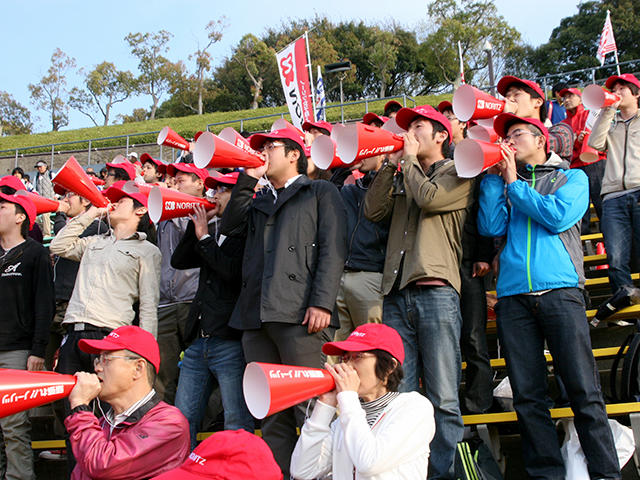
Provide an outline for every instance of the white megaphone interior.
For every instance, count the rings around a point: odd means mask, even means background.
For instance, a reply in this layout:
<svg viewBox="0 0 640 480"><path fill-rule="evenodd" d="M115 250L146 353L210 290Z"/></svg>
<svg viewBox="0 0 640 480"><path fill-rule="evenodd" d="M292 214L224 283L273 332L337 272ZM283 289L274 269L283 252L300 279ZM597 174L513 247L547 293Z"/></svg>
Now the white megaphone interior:
<svg viewBox="0 0 640 480"><path fill-rule="evenodd" d="M232 127L225 127L218 135L218 137L232 144L236 144L236 139L242 138L246 144L246 140Z"/></svg>
<svg viewBox="0 0 640 480"><path fill-rule="evenodd" d="M131 180L127 181L126 181L122 188L122 191L129 194L140 193L140 190L135 181Z"/></svg>
<svg viewBox="0 0 640 480"><path fill-rule="evenodd" d="M473 178L480 174L484 166L484 155L481 147L476 141L469 138L466 138L456 145L454 152L454 163L458 176L464 178Z"/></svg>
<svg viewBox="0 0 640 480"><path fill-rule="evenodd" d="M311 146L311 158L314 164L320 169L327 170L332 163L336 152L336 144L328 135L319 135L313 142Z"/></svg>
<svg viewBox="0 0 640 480"><path fill-rule="evenodd" d="M153 187L150 192L148 198L148 210L149 216L151 220L154 224L157 224L162 216L163 212L163 203L162 192L159 187Z"/></svg>
<svg viewBox="0 0 640 480"><path fill-rule="evenodd" d="M213 133L209 132L203 132L196 141L193 148L193 159L194 165L198 168L207 168L215 152L215 137Z"/></svg>
<svg viewBox="0 0 640 480"><path fill-rule="evenodd" d="M491 142L491 135L489 130L483 126L479 125L475 125L472 127L468 128L467 133L467 138L474 140L479 140L487 142Z"/></svg>
<svg viewBox="0 0 640 480"><path fill-rule="evenodd" d="M246 404L250 412L255 418L260 419L265 418L270 408L271 400L271 393L268 381L262 368L253 362L246 365L243 377L243 391Z"/></svg>
<svg viewBox="0 0 640 480"><path fill-rule="evenodd" d="M603 89L598 85L592 84L585 88L582 94L583 103L586 109L591 110L597 110L601 109L604 103L605 99L605 93Z"/></svg>
<svg viewBox="0 0 640 480"><path fill-rule="evenodd" d="M285 119L281 118L276 120L275 120L272 125L270 131L273 131L281 129L289 128L288 122Z"/></svg>
<svg viewBox="0 0 640 480"><path fill-rule="evenodd" d="M476 119L475 122L479 125L486 128L493 128L494 124L495 116L494 117L483 119Z"/></svg>
<svg viewBox="0 0 640 480"><path fill-rule="evenodd" d="M465 122L471 119L475 111L476 105L476 95L474 87L467 85L461 85L454 94L452 102L453 110L454 114L460 121Z"/></svg>
<svg viewBox="0 0 640 480"><path fill-rule="evenodd" d="M169 127L165 125L159 133L157 139L157 144L161 146L166 139L168 135L169 131Z"/></svg>
<svg viewBox="0 0 640 480"><path fill-rule="evenodd" d="M336 154L346 165L353 163L358 153L358 145L357 124L352 124L348 125L335 125L332 130L331 137L334 141L336 145Z"/></svg>
<svg viewBox="0 0 640 480"><path fill-rule="evenodd" d="M406 130L400 127L397 123L395 119L396 118L390 118L389 120L385 122L381 128L384 130L389 131L392 133L399 135L406 133Z"/></svg>

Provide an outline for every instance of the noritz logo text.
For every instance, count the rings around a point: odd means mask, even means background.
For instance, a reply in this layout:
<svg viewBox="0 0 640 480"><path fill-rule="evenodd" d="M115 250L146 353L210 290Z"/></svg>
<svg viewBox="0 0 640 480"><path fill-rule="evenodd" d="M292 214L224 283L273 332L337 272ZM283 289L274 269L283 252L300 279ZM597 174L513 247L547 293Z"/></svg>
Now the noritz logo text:
<svg viewBox="0 0 640 480"><path fill-rule="evenodd" d="M182 210L191 209L195 207L199 202L192 202L184 201L180 202L172 201L165 201L164 208L165 211Z"/></svg>
<svg viewBox="0 0 640 480"><path fill-rule="evenodd" d="M501 103L497 102L492 102L479 99L477 102L477 108L480 109L486 109L491 110L502 111L503 107Z"/></svg>

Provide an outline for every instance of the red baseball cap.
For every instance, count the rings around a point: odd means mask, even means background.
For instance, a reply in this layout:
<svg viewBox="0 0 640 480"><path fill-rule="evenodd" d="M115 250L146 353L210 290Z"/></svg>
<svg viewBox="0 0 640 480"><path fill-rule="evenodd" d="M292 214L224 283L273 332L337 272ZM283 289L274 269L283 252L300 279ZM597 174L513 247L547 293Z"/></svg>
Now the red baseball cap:
<svg viewBox="0 0 640 480"><path fill-rule="evenodd" d="M216 177L210 176L205 180L205 186L211 189L215 188L219 184L230 185L234 185L237 183L239 172L233 172L227 174L221 175Z"/></svg>
<svg viewBox="0 0 640 480"><path fill-rule="evenodd" d="M369 125L374 121L377 121L382 123L382 124L386 123L389 119L389 117L383 116L378 115L372 112L368 112L363 116L362 123Z"/></svg>
<svg viewBox="0 0 640 480"><path fill-rule="evenodd" d="M329 122L323 121L309 122L311 121L305 121L302 125L302 130L306 132L310 131L311 128L324 129L331 133L333 126Z"/></svg>
<svg viewBox="0 0 640 480"><path fill-rule="evenodd" d="M503 96L505 96L509 88L514 85L527 86L534 90L538 94L540 98L545 99L544 93L538 83L529 80L521 79L517 77L513 76L504 76L499 80L497 87L498 92Z"/></svg>
<svg viewBox="0 0 640 480"><path fill-rule="evenodd" d="M273 454L264 440L244 430L228 430L216 432L197 446L181 466L158 476L152 480L200 480L207 479L230 480L283 480L283 475L274 458Z"/></svg>
<svg viewBox="0 0 640 480"><path fill-rule="evenodd" d="M0 178L0 186L4 186L9 187L17 191L20 190L25 190L26 188L22 181L16 177L12 175L7 175Z"/></svg>
<svg viewBox="0 0 640 480"><path fill-rule="evenodd" d="M627 73L619 75L615 75L608 78L605 84L607 89L611 90L615 82L619 80L627 82L632 84L639 88L640 88L640 82L634 75Z"/></svg>
<svg viewBox="0 0 640 480"><path fill-rule="evenodd" d="M134 164L125 159L121 161L117 162L112 162L106 163L106 168L118 168L124 170L128 175L130 180L135 179L136 175L136 169Z"/></svg>
<svg viewBox="0 0 640 480"><path fill-rule="evenodd" d="M304 139L295 131L287 128L283 128L262 134L255 134L250 137L250 146L255 150L260 150L265 142L269 140L284 139L289 139L295 142L305 150Z"/></svg>
<svg viewBox="0 0 640 480"><path fill-rule="evenodd" d="M497 116L494 121L494 129L499 136L503 138L506 137L508 131L511 126L516 123L525 123L533 125L540 129L545 138L546 144L546 151L549 152L549 135L548 130L540 120L535 118L525 118L519 117L510 113L502 113Z"/></svg>
<svg viewBox="0 0 640 480"><path fill-rule="evenodd" d="M574 94L580 96L582 96L582 92L577 88L566 88L558 91L558 94L562 97L568 94Z"/></svg>
<svg viewBox="0 0 640 480"><path fill-rule="evenodd" d="M422 117L439 123L444 126L448 133L449 137L449 144L452 140L452 133L450 121L445 116L430 105L424 105L413 108L404 107L397 114L395 118L397 125L408 131L410 123L418 117Z"/></svg>
<svg viewBox="0 0 640 480"><path fill-rule="evenodd" d="M103 195L109 199L113 204L125 196L136 200L146 207L148 206L148 196L141 192L136 186L135 182L121 180L116 182L103 192Z"/></svg>
<svg viewBox="0 0 640 480"><path fill-rule="evenodd" d="M347 339L343 341L331 342L325 343L322 348L323 353L330 355L341 355L345 352L359 352L378 349L388 352L402 364L405 356L402 339L396 330L384 324L368 323L359 326L351 333Z"/></svg>
<svg viewBox="0 0 640 480"><path fill-rule="evenodd" d="M205 181L209 175L208 171L205 169L196 167L195 164L178 162L167 165L166 170L169 175L173 177L177 176L177 172L191 173L197 175L201 180Z"/></svg>
<svg viewBox="0 0 640 480"><path fill-rule="evenodd" d="M452 102L448 101L444 101L440 102L437 107L437 109L440 113L444 113L445 110L448 110L453 111L453 107Z"/></svg>
<svg viewBox="0 0 640 480"><path fill-rule="evenodd" d="M27 216L27 220L29 221L29 228L32 229L37 215L36 207L32 200L27 197L29 196L18 193L8 194L0 193L0 199L11 203L20 205L24 210ZM21 188L24 189L24 186Z"/></svg>
<svg viewBox="0 0 640 480"><path fill-rule="evenodd" d="M393 100L391 100L387 102L384 107L384 112L385 112L391 107L398 107L402 108L402 104L397 101Z"/></svg>
<svg viewBox="0 0 640 480"><path fill-rule="evenodd" d="M151 333L137 326L131 325L118 327L101 340L97 340L81 339L78 343L79 348L83 351L90 354L98 354L104 351L128 350L141 356L150 362L155 368L156 372L159 372L160 360L160 354L157 341Z"/></svg>
<svg viewBox="0 0 640 480"><path fill-rule="evenodd" d="M152 156L147 153L143 153L140 158L140 162L143 164L147 162L149 162L153 163L156 167L158 169L162 166L166 165L161 161L152 157Z"/></svg>

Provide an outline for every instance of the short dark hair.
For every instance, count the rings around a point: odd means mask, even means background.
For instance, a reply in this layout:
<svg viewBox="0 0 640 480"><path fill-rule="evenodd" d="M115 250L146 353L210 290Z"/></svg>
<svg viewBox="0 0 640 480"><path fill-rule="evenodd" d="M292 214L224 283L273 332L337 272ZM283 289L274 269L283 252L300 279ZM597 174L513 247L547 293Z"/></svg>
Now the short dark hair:
<svg viewBox="0 0 640 480"><path fill-rule="evenodd" d="M639 94L640 93L640 89L636 85L621 79L617 79L614 83L611 88L612 91L618 83L619 84L628 87L634 96ZM640 98L638 98L638 106L640 106Z"/></svg>
<svg viewBox="0 0 640 480"><path fill-rule="evenodd" d="M156 382L157 374L155 367L147 359L136 353L129 350L127 350L130 356L135 359L141 359L145 361L146 373L148 384L153 388Z"/></svg>
<svg viewBox="0 0 640 480"><path fill-rule="evenodd" d="M113 171L114 175L115 181L125 180L126 181L132 180L126 170L116 167L109 167L109 172Z"/></svg>
<svg viewBox="0 0 640 480"><path fill-rule="evenodd" d="M151 221L149 215L148 210L141 218L140 216L139 223L137 229L138 232L145 233L148 241L155 245L157 242L157 236L155 227ZM134 210L145 206L137 200L133 199L133 206Z"/></svg>
<svg viewBox="0 0 640 480"><path fill-rule="evenodd" d="M399 103L394 102L387 106L384 111L383 115L388 117L391 113L394 113L399 111L402 107Z"/></svg>
<svg viewBox="0 0 640 480"><path fill-rule="evenodd" d="M296 142L287 138L283 138L285 139L281 139L284 144L285 155L287 155L292 151L298 151L300 155L297 162L297 172L300 174L306 174L307 170L308 161L305 153L303 148Z"/></svg>
<svg viewBox="0 0 640 480"><path fill-rule="evenodd" d="M16 214L21 214L25 215L25 220L21 224L20 228L20 232L21 236L25 239L27 238L29 234L30 224L30 220L26 212L22 206L18 204L14 204Z"/></svg>
<svg viewBox="0 0 640 480"><path fill-rule="evenodd" d="M433 129L432 138L435 138L435 135L439 132L445 132L447 135L447 137L441 146L441 152L444 158L449 158L450 154L450 143L451 139L448 131L444 125L439 122L428 119L432 125Z"/></svg>
<svg viewBox="0 0 640 480"><path fill-rule="evenodd" d="M378 379L385 383L386 389L393 392L397 392L404 376L404 373L400 362L389 353L383 350L376 349L371 351L376 357L375 374Z"/></svg>
<svg viewBox="0 0 640 480"><path fill-rule="evenodd" d="M179 173L181 173L190 176L194 182L201 179L197 174L190 172L186 172L178 170L176 172L176 178ZM204 185L204 181L203 183L203 188L201 194L203 196L204 196L208 188Z"/></svg>
<svg viewBox="0 0 640 480"><path fill-rule="evenodd" d="M569 87L568 86L565 82L559 82L555 84L554 84L552 88L552 93L554 96L562 90Z"/></svg>
<svg viewBox="0 0 640 480"><path fill-rule="evenodd" d="M14 174L19 173L21 177L24 177L24 170L20 167L16 167L12 170L11 175L16 175Z"/></svg>
<svg viewBox="0 0 640 480"><path fill-rule="evenodd" d="M546 100L537 92L532 88L527 85L522 84L518 84L517 87L527 93L533 98L542 98L542 104L539 111L539 120L544 123L547 118L548 110Z"/></svg>

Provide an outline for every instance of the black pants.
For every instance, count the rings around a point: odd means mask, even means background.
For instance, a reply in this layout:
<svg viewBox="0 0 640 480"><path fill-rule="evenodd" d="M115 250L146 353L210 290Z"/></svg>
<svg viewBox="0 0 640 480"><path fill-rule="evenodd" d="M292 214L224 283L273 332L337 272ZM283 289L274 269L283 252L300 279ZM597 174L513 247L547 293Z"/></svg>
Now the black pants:
<svg viewBox="0 0 640 480"><path fill-rule="evenodd" d="M244 354L247 362L258 361L260 362L323 368L326 357L321 351L322 345L333 338L334 330L328 328L314 334L307 334L307 326L279 323L263 323L262 329L244 331L242 339ZM273 452L276 461L283 472L285 478L289 478L290 460L297 441L297 433L296 428L301 428L304 422L308 402L304 402L296 406L265 418L262 422L262 437Z"/></svg>
<svg viewBox="0 0 640 480"><path fill-rule="evenodd" d="M472 263L463 262L460 270L461 276L461 291L460 302L462 319L461 340L461 351L464 359L467 363L465 374L465 388L462 406L464 413L484 413L491 407L493 399L493 373L491 368L486 337L487 308L484 277L472 277Z"/></svg>
<svg viewBox="0 0 640 480"><path fill-rule="evenodd" d="M92 373L94 372L94 366L93 359L96 357L81 351L78 346L79 339L102 339L111 332L109 329L94 329L79 331L75 331L70 327L63 339L60 348L58 362L56 370L58 373L71 374L81 371ZM67 449L67 460L68 476L70 477L76 463L69 440L68 433L65 432L65 440ZM63 418L70 414L70 405L66 398L63 402L63 412L57 411L58 415L62 414Z"/></svg>

